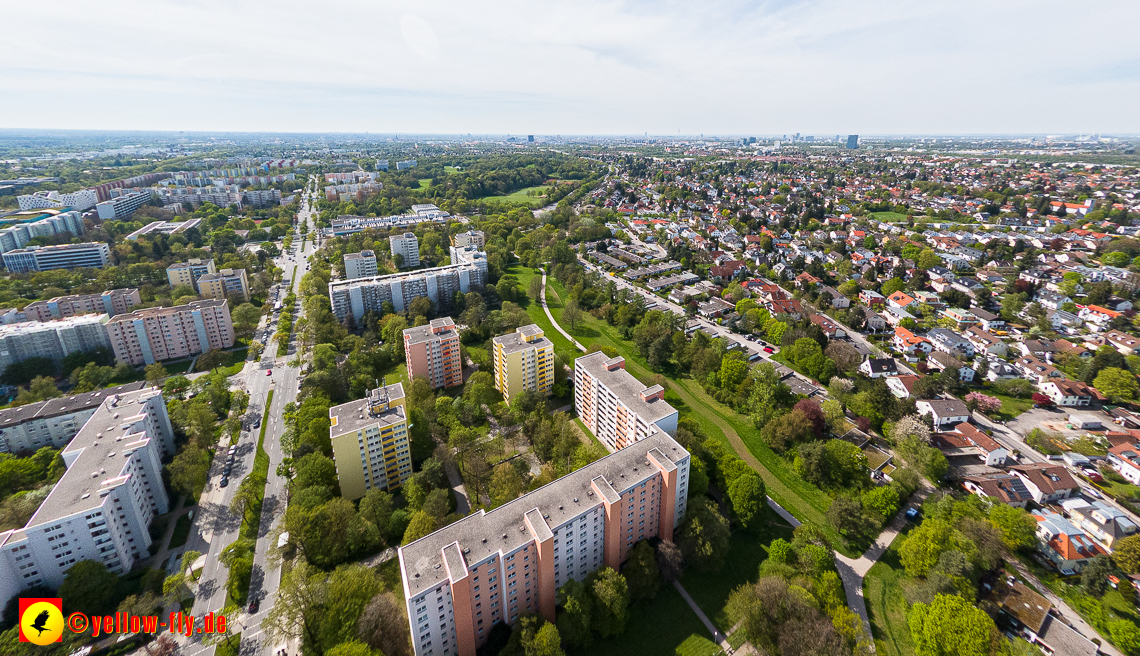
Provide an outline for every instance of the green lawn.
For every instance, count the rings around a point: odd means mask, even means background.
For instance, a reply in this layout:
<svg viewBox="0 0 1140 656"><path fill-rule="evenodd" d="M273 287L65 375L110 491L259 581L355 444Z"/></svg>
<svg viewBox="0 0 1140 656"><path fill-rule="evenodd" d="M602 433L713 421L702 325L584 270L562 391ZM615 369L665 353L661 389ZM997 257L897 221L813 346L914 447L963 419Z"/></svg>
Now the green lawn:
<svg viewBox="0 0 1140 656"><path fill-rule="evenodd" d="M826 520L825 514L833 499L829 495L797 475L788 463L772 451L761 438L751 419L721 404L707 394L698 382L688 378L669 377L671 389L667 391L666 400L678 410L681 417L692 417L707 435L723 441L731 447L726 435L728 431L734 431L764 469L760 473L764 479L769 496L802 521L810 521L820 526L841 552L851 557L857 557L863 549L851 549ZM615 328L598 319L588 316L577 328L570 333L587 348L595 343L615 348L626 360L626 370L643 381L649 380L654 374L632 344L622 339ZM551 291L561 297L568 297L567 291L555 280L548 278L547 301L553 315L561 324L561 304L554 301Z"/></svg>
<svg viewBox="0 0 1140 656"><path fill-rule="evenodd" d="M541 303L537 301L531 301L527 296L520 300L519 305L525 309L532 321L544 331L545 336L553 342L556 353L568 367L572 367L574 359L583 354L553 326L543 309ZM516 264L507 269L508 274L515 275L519 280L524 296L529 287L530 280L535 276L541 277L541 271ZM560 312L563 304L550 287L550 283L554 280L548 277L547 302L553 315L556 309Z"/></svg>
<svg viewBox="0 0 1140 656"><path fill-rule="evenodd" d="M611 638L600 640L596 639L590 647L568 652L576 656L631 656L635 655L670 656L713 656L720 653L720 648L711 640L711 635L672 585L663 585L654 599L636 601L630 606L629 620L623 633Z"/></svg>
<svg viewBox="0 0 1140 656"><path fill-rule="evenodd" d="M170 541L166 548L171 549L183 546L187 541L190 533L192 522L188 514L183 514L178 519L173 530Z"/></svg>
<svg viewBox="0 0 1140 656"><path fill-rule="evenodd" d="M871 215L875 220L887 222L907 222L907 215L894 212L872 212Z"/></svg>
<svg viewBox="0 0 1140 656"><path fill-rule="evenodd" d="M881 656L910 656L914 654L914 646L906 619L907 603L903 593L903 580L905 573L899 560L898 549L904 538L900 535L864 578L864 595L877 653ZM908 524L904 531L908 531L914 525Z"/></svg>
<svg viewBox="0 0 1140 656"><path fill-rule="evenodd" d="M508 195L502 196L493 196L485 197L479 200L499 200L526 205L532 207L540 207L546 203L545 199L534 196L528 196L526 192L533 191L543 193L547 191L548 187L543 185L520 189Z"/></svg>
<svg viewBox="0 0 1140 656"><path fill-rule="evenodd" d="M462 169L452 166L445 166L444 169L445 173L449 174L460 173Z"/></svg>
<svg viewBox="0 0 1140 656"><path fill-rule="evenodd" d="M430 187L432 179L430 178L424 178L419 180L418 178L419 188L426 189Z"/></svg>
<svg viewBox="0 0 1140 656"><path fill-rule="evenodd" d="M1034 403L1031 398L1018 398L999 393L993 387L985 390L979 390L984 394L1000 399L1002 402L1002 408L997 414L998 418L1003 421L1010 421L1033 407Z"/></svg>
<svg viewBox="0 0 1140 656"><path fill-rule="evenodd" d="M770 511L763 525L754 531L737 530L733 533L725 566L719 572L703 573L687 570L680 581L697 604L721 631L726 632L732 628L724 610L729 596L733 590L741 585L756 580L759 564L767 558L767 545L779 537L791 542L793 531L779 516Z"/></svg>

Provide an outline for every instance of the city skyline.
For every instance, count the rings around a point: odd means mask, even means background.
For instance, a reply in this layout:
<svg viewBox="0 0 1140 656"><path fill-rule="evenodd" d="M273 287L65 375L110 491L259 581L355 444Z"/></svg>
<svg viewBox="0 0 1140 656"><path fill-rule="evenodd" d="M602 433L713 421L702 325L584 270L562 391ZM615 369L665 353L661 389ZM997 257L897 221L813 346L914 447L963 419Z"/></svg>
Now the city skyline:
<svg viewBox="0 0 1140 656"><path fill-rule="evenodd" d="M814 2L684 4L612 3L471 6L460 4L415 7L401 3L344 4L316 10L301 4L217 6L119 3L110 11L77 3L14 6L9 10L14 22L39 23L51 15L55 39L47 50L32 31L12 35L13 52L0 78L10 89L63 88L80 102L8 103L0 112L0 127L236 131L611 135L648 133L663 136L798 131L808 134L984 134L1129 133L1137 130L1130 109L1140 97L1140 49L1125 31L1140 14L1136 5L1111 1L1077 8L1065 3L941 3L917 6L887 0L873 3L821 0ZM1056 24L1097 25L1097 47L1070 58L1051 45ZM130 31L131 38L106 40L93 50L84 35ZM193 37L174 42L164 24Z"/></svg>

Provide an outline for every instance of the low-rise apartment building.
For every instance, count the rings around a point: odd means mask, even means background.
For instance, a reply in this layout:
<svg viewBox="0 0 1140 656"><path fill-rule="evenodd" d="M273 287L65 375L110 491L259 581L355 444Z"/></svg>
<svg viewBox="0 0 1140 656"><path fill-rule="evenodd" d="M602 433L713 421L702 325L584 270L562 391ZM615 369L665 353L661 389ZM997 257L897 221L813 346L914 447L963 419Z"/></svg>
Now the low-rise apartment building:
<svg viewBox="0 0 1140 656"><path fill-rule="evenodd" d="M554 377L554 353L553 344L536 324L516 328L516 332L493 338L493 359L495 387L508 402L515 395L525 391L548 395L552 392Z"/></svg>
<svg viewBox="0 0 1140 656"><path fill-rule="evenodd" d="M343 258L347 280L352 280L360 278L377 276L378 272L377 261L374 251L370 250L365 250L358 253L353 253L345 254Z"/></svg>
<svg viewBox="0 0 1140 656"><path fill-rule="evenodd" d="M110 247L104 242L88 242L76 244L64 244L48 246L33 246L4 252L2 256L5 268L14 273L22 273L61 269L88 268L103 268L110 262Z"/></svg>
<svg viewBox="0 0 1140 656"><path fill-rule="evenodd" d="M330 436L338 479L343 497L352 500L360 498L373 489L392 490L401 486L412 474L405 395L401 382L368 391L367 397L330 408Z"/></svg>
<svg viewBox="0 0 1140 656"><path fill-rule="evenodd" d="M4 602L37 584L57 589L71 567L82 560L101 562L112 573L125 575L138 560L149 557L149 526L154 517L168 512L168 500L162 483L162 453L173 454L174 438L161 392L150 388L107 397L61 454L66 471L25 527L0 533L0 602Z"/></svg>
<svg viewBox="0 0 1140 656"><path fill-rule="evenodd" d="M547 621L555 621L557 590L571 580L582 581L592 572L605 566L618 570L637 541L657 537L671 541L686 512L690 455L671 436L661 431L489 512L481 510L399 549L399 563L415 656L473 656L487 641L496 623L510 625L524 614L541 614Z"/></svg>
<svg viewBox="0 0 1140 656"><path fill-rule="evenodd" d="M0 451L11 453L32 452L44 447L59 448L69 443L108 396L138 391L147 385L141 381L66 397L56 398L16 407L0 409Z"/></svg>
<svg viewBox="0 0 1140 656"><path fill-rule="evenodd" d="M243 301L249 301L249 286L246 269L233 269L225 268L213 273L208 273L198 278L197 282L199 293L203 298L224 299L240 296Z"/></svg>
<svg viewBox="0 0 1140 656"><path fill-rule="evenodd" d="M664 432L675 437L679 418L679 412L664 400L664 390L660 385L646 386L625 370L625 360L621 357L611 358L600 351L577 358L574 364L575 410L584 423L611 452L627 447L658 432Z"/></svg>
<svg viewBox="0 0 1140 656"><path fill-rule="evenodd" d="M126 312L142 301L138 289L134 288L110 290L99 294L73 295L53 298L45 301L36 301L26 306L22 311L28 321L42 321L40 322L94 313L104 313L111 317Z"/></svg>
<svg viewBox="0 0 1140 656"><path fill-rule="evenodd" d="M485 237L482 231L472 229L466 232L454 234L452 241L454 247L462 248L472 246L481 251L485 246Z"/></svg>
<svg viewBox="0 0 1140 656"><path fill-rule="evenodd" d="M463 384L462 367L460 352L460 339L453 320L449 317L431 320L428 325L409 328L403 331L404 346L409 380L421 376L429 381L433 389L452 387Z"/></svg>
<svg viewBox="0 0 1140 656"><path fill-rule="evenodd" d="M138 366L166 360L193 356L214 349L222 349L232 347L235 337L227 299L211 299L168 308L147 308L111 318L106 324L106 332L117 362Z"/></svg>
<svg viewBox="0 0 1140 656"><path fill-rule="evenodd" d="M172 288L181 285L190 285L198 292L198 279L205 275L216 273L216 266L213 259L207 260L193 258L187 261L170 265L167 269L168 282Z"/></svg>

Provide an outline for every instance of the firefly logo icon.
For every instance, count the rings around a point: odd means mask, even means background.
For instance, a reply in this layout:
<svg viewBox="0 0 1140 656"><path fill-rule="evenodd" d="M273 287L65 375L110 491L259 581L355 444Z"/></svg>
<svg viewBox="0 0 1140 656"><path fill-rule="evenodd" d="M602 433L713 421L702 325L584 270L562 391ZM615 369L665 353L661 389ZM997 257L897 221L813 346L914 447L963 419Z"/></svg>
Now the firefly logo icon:
<svg viewBox="0 0 1140 656"><path fill-rule="evenodd" d="M57 642L61 642L64 625L64 619L62 611L62 599L56 598L19 598L19 642L29 642L42 646Z"/></svg>

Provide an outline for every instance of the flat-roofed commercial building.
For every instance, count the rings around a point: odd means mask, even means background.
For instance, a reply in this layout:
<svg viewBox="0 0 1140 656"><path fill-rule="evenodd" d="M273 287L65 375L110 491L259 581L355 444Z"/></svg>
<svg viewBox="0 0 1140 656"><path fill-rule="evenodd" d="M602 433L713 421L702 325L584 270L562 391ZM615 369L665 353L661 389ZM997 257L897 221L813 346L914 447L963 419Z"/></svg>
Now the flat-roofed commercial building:
<svg viewBox="0 0 1140 656"><path fill-rule="evenodd" d="M496 623L511 625L524 614L541 614L547 621L555 621L556 591L571 580L581 581L602 566L619 570L637 541L658 537L669 541L686 514L690 456L670 435L659 432L642 441L607 456L489 512L482 509L399 549L399 562L414 651L417 656L472 656L485 644Z"/></svg>
<svg viewBox="0 0 1140 656"><path fill-rule="evenodd" d="M45 446L59 448L70 442L80 429L107 397L139 390L148 385L141 381L71 396L51 399L12 408L0 409L0 451L14 453L35 451Z"/></svg>
<svg viewBox="0 0 1140 656"><path fill-rule="evenodd" d="M2 256L5 267L12 273L21 273L61 269L86 268L103 268L110 260L110 250L108 244L100 241L76 244L65 244L35 247L28 247L4 252Z"/></svg>
<svg viewBox="0 0 1140 656"><path fill-rule="evenodd" d="M88 352L111 347L105 326L109 319L105 314L91 314L45 322L31 321L4 325L0 325L0 372L15 363L34 357L47 358L58 364L69 354L80 352Z"/></svg>
<svg viewBox="0 0 1140 656"><path fill-rule="evenodd" d="M143 236L162 234L170 235L182 233L192 228L196 228L202 223L202 219L196 218L191 218L184 221L178 222L174 222L156 221L148 224L126 236L126 240L134 241Z"/></svg>
<svg viewBox="0 0 1140 656"><path fill-rule="evenodd" d="M193 258L187 261L170 265L167 269L168 280L171 287L182 285L190 285L198 292L198 279L207 274L216 273L216 266L213 259L207 260Z"/></svg>
<svg viewBox="0 0 1140 656"><path fill-rule="evenodd" d="M460 339L453 320L449 317L431 320L428 325L404 329L403 336L408 374L408 378L425 377L435 389L457 386L463 384L462 365L460 354Z"/></svg>
<svg viewBox="0 0 1140 656"><path fill-rule="evenodd" d="M138 289L134 288L110 290L99 294L73 295L53 298L45 301L36 301L26 306L22 311L28 321L50 321L56 319L95 313L103 313L113 316L126 312L142 301Z"/></svg>
<svg viewBox="0 0 1140 656"><path fill-rule="evenodd" d="M545 395L550 395L554 381L554 353L553 344L536 324L518 327L515 333L494 337L492 358L494 365L494 376L496 388L508 402L515 395L525 391L536 392Z"/></svg>
<svg viewBox="0 0 1140 656"><path fill-rule="evenodd" d="M426 297L438 307L449 306L456 291L465 293L482 287L486 278L485 270L470 264L452 265L402 273L390 274L352 280L342 280L329 282L329 294L334 314L341 323L351 316L354 321L360 321L367 311L382 312L384 303L391 303L396 312L405 311L415 298Z"/></svg>
<svg viewBox="0 0 1140 656"><path fill-rule="evenodd" d="M679 412L664 400L664 390L660 385L646 386L625 370L625 360L621 357L611 358L600 351L577 358L574 364L574 387L576 411L585 424L610 451L626 448L661 431L675 437L679 418Z"/></svg>
<svg viewBox="0 0 1140 656"><path fill-rule="evenodd" d="M350 253L344 255L344 262L347 280L352 280L360 278L377 276L378 272L377 261L374 251L370 250L365 250L358 253Z"/></svg>
<svg viewBox="0 0 1140 656"><path fill-rule="evenodd" d="M330 408L330 434L337 473L342 495L345 499L359 499L372 489L391 490L399 487L412 475L412 469L404 391L401 382L369 391L367 397Z"/></svg>
<svg viewBox="0 0 1140 656"><path fill-rule="evenodd" d="M249 287L246 269L221 269L214 273L207 273L198 278L197 282L199 293L203 298L224 299L239 295L243 301L249 301Z"/></svg>
<svg viewBox="0 0 1140 656"><path fill-rule="evenodd" d="M141 559L149 557L149 527L154 517L166 513L169 505L162 481L162 456L174 453L174 437L161 392L151 388L108 396L60 454L67 469L25 527L0 533L0 603L39 583L57 589L72 566L84 560L98 561L115 574L124 575Z"/></svg>
<svg viewBox="0 0 1140 656"><path fill-rule="evenodd" d="M168 308L148 308L110 318L105 327L117 362L138 366L166 360L193 356L212 349L220 349L232 347L235 338L227 299L211 299Z"/></svg>

